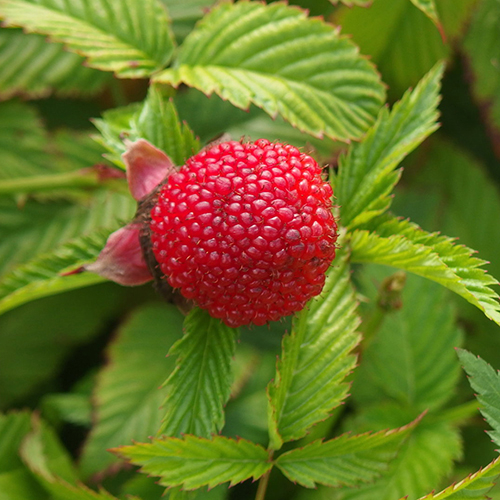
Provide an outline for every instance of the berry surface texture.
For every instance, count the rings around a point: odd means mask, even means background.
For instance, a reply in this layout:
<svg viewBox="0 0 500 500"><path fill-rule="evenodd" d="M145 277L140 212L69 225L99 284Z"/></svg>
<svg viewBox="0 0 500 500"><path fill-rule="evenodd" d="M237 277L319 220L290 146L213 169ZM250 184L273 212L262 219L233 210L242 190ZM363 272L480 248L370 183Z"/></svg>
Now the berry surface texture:
<svg viewBox="0 0 500 500"><path fill-rule="evenodd" d="M153 252L162 272L172 287L178 288L184 297L192 300L232 328L248 324L262 325L301 310L309 299L321 293L325 280L325 273L334 258L337 227L332 212L332 188L322 177L321 169L314 160L294 147L260 139L253 143L231 141L212 146L192 157L176 172L170 175L166 184L162 187L151 215L151 223Z"/></svg>

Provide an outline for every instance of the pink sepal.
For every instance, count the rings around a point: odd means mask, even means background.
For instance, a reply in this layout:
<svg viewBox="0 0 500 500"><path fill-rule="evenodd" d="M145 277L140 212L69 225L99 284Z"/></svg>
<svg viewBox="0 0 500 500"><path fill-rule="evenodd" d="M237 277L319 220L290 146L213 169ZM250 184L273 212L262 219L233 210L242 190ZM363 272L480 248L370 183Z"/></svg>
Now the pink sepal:
<svg viewBox="0 0 500 500"><path fill-rule="evenodd" d="M86 266L84 266L86 270L97 274L122 285L131 286L143 284L153 279L151 274L144 259L139 239L140 225L136 223L131 223L126 226L121 228L110 235L104 248L99 255L96 261Z"/></svg>
<svg viewBox="0 0 500 500"><path fill-rule="evenodd" d="M124 162L127 168L127 177L130 191L132 195L136 200L140 200L153 191L170 173L174 171L174 165L168 156L163 152L144 139L139 140L127 143L127 150L122 156Z"/></svg>

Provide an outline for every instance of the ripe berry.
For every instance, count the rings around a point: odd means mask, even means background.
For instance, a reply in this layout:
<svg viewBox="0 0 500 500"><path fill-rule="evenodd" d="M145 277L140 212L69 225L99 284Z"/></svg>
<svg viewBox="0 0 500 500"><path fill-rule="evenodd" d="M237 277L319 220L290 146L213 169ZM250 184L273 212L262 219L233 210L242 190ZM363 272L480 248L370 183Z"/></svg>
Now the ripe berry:
<svg viewBox="0 0 500 500"><path fill-rule="evenodd" d="M183 296L194 301L231 327L252 323L261 325L301 310L310 298L319 294L324 284L326 271L335 256L336 224L331 211L332 187L321 178L321 169L314 160L294 147L260 139L254 143L224 142L201 152L188 160L179 170L169 175L151 212L152 250L162 272L172 287L180 289Z"/></svg>

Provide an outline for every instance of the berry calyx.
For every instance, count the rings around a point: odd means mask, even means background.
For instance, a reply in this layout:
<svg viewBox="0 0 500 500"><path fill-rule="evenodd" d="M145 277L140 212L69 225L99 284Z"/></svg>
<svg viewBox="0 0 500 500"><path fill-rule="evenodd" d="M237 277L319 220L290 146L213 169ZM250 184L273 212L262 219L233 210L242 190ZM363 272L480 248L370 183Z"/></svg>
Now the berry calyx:
<svg viewBox="0 0 500 500"><path fill-rule="evenodd" d="M193 300L232 328L250 323L261 325L301 310L309 299L321 293L325 280L325 273L334 258L337 228L331 209L332 188L322 179L320 166L310 157L292 146L260 139L254 143L224 142L209 148L190 158L178 171L171 173L161 189L151 213L150 221L152 250L162 272L172 287L178 289L185 298Z"/></svg>

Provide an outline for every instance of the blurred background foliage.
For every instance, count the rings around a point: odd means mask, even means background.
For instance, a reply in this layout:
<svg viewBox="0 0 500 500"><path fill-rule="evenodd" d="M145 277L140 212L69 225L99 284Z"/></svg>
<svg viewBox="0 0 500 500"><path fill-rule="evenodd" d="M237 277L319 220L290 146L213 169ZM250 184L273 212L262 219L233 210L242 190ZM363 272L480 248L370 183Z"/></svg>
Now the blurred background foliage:
<svg viewBox="0 0 500 500"><path fill-rule="evenodd" d="M440 130L404 161L405 171L394 198L393 213L409 218L429 231L440 231L477 250L481 258L491 261L487 271L500 278L500 4L497 0L436 0L438 25L408 0L383 0L331 3L326 0L293 0L296 4L340 27L376 65L388 89L389 103L395 102L442 58L447 64L442 93ZM182 332L181 315L172 307L158 307L159 300L149 285L129 289L95 279L95 285L23 304L0 316L0 409L35 408L57 428L67 449L79 459L83 477L91 477L117 462L111 454L98 457L98 451L154 433L160 422L147 411L160 405L165 395L158 389L172 365L164 355ZM373 267L356 270L364 319L378 314L377 341L364 346L359 370L353 374L352 398L316 432L316 438L351 428L364 430L405 424L427 407L434 417L414 435L388 477L393 499L399 498L402 480L406 480L406 493L415 498L479 468L495 456L482 420L468 405L472 395L451 348L462 345L495 366L500 367L500 336L497 327L474 307L415 277L407 280L397 307L379 312L377 302L391 269ZM93 232L96 227L111 229L132 216L135 206L125 194L90 187L88 191L40 191L34 196L1 194L2 181L50 172L61 173L108 164L103 146L89 138L98 133L92 121L113 108L143 101L149 81L121 79L83 65L83 58L36 34L27 34L17 28L0 28L0 276L7 276L15 267ZM181 88L173 98L181 118L187 122L203 144L225 131L236 137L279 139L302 146L333 168L345 145L304 135L280 119L273 120L255 106L244 112L215 96L209 98L194 89ZM266 386L273 375L282 333L291 328L288 319L266 327L243 329L235 365L237 374L224 433L267 443ZM211 4L210 0L161 0L169 10L177 43L182 41ZM127 372L141 374L141 363L158 366L142 380L129 407L117 415L99 415L100 404L113 396L113 383L127 384ZM388 485L380 483L348 493L326 491L298 492L277 478L270 485L269 498L387 498L379 492ZM163 490L146 477L135 477L125 470L107 476L103 484L114 494L136 494L146 499L160 498ZM401 351L431 364L436 356L449 356L436 380L425 381L426 363L415 366L413 387L406 386L403 374L381 369ZM232 498L244 498L254 486L245 484L233 489ZM147 322L150 338L134 336L133 332ZM464 407L464 413L438 418L456 405ZM414 478L405 478L399 472L412 468L419 471ZM433 470L423 464L439 455L439 466ZM167 320L172 327L166 336L160 325ZM222 498L217 489L204 497ZM388 384L387 380L401 380L401 387ZM157 352L158 338L164 343L164 351ZM489 493L500 500L500 491Z"/></svg>

